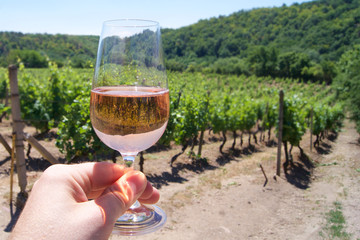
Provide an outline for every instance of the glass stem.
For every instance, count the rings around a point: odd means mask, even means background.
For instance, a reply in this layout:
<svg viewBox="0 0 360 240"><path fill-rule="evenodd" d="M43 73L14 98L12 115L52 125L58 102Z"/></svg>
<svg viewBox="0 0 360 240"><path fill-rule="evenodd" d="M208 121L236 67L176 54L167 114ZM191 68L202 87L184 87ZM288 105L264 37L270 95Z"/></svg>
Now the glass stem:
<svg viewBox="0 0 360 240"><path fill-rule="evenodd" d="M135 160L136 155L123 155L123 159L126 166L126 167L130 168L134 166L133 165Z"/></svg>
<svg viewBox="0 0 360 240"><path fill-rule="evenodd" d="M124 162L124 163L128 168L132 168L135 160L136 155L130 155L122 154ZM141 205L137 199L136 201L130 208L130 210L135 211L135 209L139 209L141 206Z"/></svg>

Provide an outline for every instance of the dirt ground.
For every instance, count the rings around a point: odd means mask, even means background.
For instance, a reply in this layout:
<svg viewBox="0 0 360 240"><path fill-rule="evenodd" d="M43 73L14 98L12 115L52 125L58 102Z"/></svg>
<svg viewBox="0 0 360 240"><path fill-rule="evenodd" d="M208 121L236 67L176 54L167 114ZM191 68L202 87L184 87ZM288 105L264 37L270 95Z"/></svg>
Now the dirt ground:
<svg viewBox="0 0 360 240"><path fill-rule="evenodd" d="M219 149L221 143L219 135L207 134L203 154L207 161L193 163L186 153L181 154L181 148L176 146L160 151L152 151L145 154L144 171L150 181L160 190L161 199L157 205L164 209L168 218L164 227L160 231L139 237L128 237L110 236L112 240L121 239L222 239L331 239L327 230L327 213L334 208L334 202L340 202L346 222L346 232L350 235L349 239L360 239L360 152L359 135L355 131L353 123L346 121L345 126L337 136L332 134L317 147L310 152L309 141L309 134L305 135L301 144L304 151L303 157L297 148L293 150L294 165L285 170L282 167L280 177L275 178L277 149L276 145L268 146L263 142L249 146L246 142L240 147L238 138L235 150L231 150L232 139L228 141L224 148L225 154L220 154ZM0 144L0 239L6 239L9 234L20 212L15 206L11 207L9 203L10 195L10 158L4 147ZM48 165L34 149L27 160L28 170L28 190ZM56 157L60 159L64 157L54 145L53 133L48 138L44 138L39 141ZM12 128L9 122L0 123L0 132L10 144ZM15 174L14 199L19 191ZM27 127L25 131L35 133L32 128ZM170 160L176 158L174 165L170 167ZM260 165L264 168L268 181L261 170Z"/></svg>

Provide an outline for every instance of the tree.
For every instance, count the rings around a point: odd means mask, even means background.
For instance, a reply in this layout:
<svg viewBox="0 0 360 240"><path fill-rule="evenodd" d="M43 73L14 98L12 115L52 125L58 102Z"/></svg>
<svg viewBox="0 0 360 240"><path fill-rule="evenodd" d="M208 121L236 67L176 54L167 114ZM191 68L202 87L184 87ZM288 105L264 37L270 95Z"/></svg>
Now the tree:
<svg viewBox="0 0 360 240"><path fill-rule="evenodd" d="M305 53L293 52L288 52L279 56L279 74L281 77L298 79L304 77L303 73L303 69L309 67L310 65L310 58Z"/></svg>
<svg viewBox="0 0 360 240"><path fill-rule="evenodd" d="M10 64L16 64L18 61L19 58L24 64L26 68L42 68L47 67L47 61L45 57L43 56L38 52L34 50L11 50L7 58L7 62Z"/></svg>
<svg viewBox="0 0 360 240"><path fill-rule="evenodd" d="M278 56L277 52L275 48L271 48L269 49L263 46L259 47L261 48L258 48L250 55L249 60L251 71L257 76L270 76L274 77L276 74L278 58Z"/></svg>

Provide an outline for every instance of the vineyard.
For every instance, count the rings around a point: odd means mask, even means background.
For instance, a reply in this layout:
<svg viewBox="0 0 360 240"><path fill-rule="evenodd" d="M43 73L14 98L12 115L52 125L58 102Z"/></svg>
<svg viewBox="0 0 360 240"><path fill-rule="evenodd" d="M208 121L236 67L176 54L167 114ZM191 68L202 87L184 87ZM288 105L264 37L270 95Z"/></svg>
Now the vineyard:
<svg viewBox="0 0 360 240"><path fill-rule="evenodd" d="M170 93L171 111L168 127L157 145L160 146L181 145L183 154L187 148L189 156L195 163L206 163L206 158L202 158L202 147L205 130L210 134L220 135L219 152L232 151L243 146L244 141L248 141L248 146L261 142L271 143L278 131L279 101L279 93L282 89L285 94L284 100L282 141L285 150L286 164L292 159L291 152L294 146L301 149L300 142L306 131L311 129L314 136L314 146L318 145L322 138L330 131L336 131L341 125L344 115L342 103L336 102L336 94L331 87L324 84L310 83L304 83L288 79L270 78L194 73L169 73L168 77ZM25 123L35 127L39 135L47 133L52 128L57 128L57 136L56 145L61 152L65 154L67 162L76 161L80 159L100 160L106 156L115 156L114 152L101 143L92 128L89 113L89 103L91 84L93 71L85 69L74 69L69 66L58 68L56 64L49 62L49 69L26 69L20 64L18 76L22 118ZM8 76L7 69L0 69L0 115L9 117L10 108L5 104L8 86ZM223 148L229 136L233 142L229 151ZM173 157L171 164L177 159Z"/></svg>
<svg viewBox="0 0 360 240"><path fill-rule="evenodd" d="M109 71L97 74L104 86L136 82L147 87L148 80L162 88L167 76L170 96L170 116L165 132L155 145L139 153L134 168L145 173L148 183L159 190L161 198L156 204L167 214L166 224L156 232L141 237L141 239L219 239L223 240L244 239L325 239L360 240L360 65L360 0L309 0L289 5L238 10L233 3L234 13L212 17L176 29L166 28L166 20L156 35L162 39L161 44L148 48L151 31L138 32L134 35L117 37L101 33L97 62L96 55L100 36L59 34L14 32L15 21L6 21L0 33L0 207L0 239L8 238L15 226L30 194L36 193L34 186L41 176L51 184L50 171L43 172L52 164L68 164L107 161L126 165L119 153L103 144L94 131L90 118L90 99L95 63L105 64ZM113 186L104 190L88 176L81 179L96 188L88 197L93 206L106 201L95 196L102 191L101 197L111 192L117 195L129 190L123 183L133 187L131 183L119 181L121 192ZM121 101L110 102L98 122L108 122L109 117L118 116L133 103L117 108ZM54 7L45 11L44 6L28 9L19 15L20 7L7 5L8 12L19 19L38 10L49 15ZM42 209L41 213L54 215L59 209L50 193L39 191L55 212ZM77 215L77 210L68 212L74 217L53 219L60 223L74 224L76 220L86 219ZM149 119L164 110L150 112L148 107L141 129L154 126ZM155 54L166 62L159 61L147 55L155 49L162 52ZM77 201L84 208L87 199L82 191ZM138 126L124 127L120 124L121 131L139 130ZM108 206L101 211L105 223L112 219L106 215ZM24 219L36 227L38 216ZM113 234L109 239L128 239L132 238ZM143 114L129 111L131 116L125 122ZM68 9L56 8L57 12L66 11L65 17L71 15ZM105 135L112 137L113 129L106 129ZM103 174L94 167L91 175ZM79 184L72 193L79 195ZM48 31L54 32L56 26L52 24ZM158 78L157 70L164 74L166 68L167 73ZM132 46L129 50L122 51L123 46ZM135 40L141 40L141 46L135 45ZM136 94L125 98L141 98ZM63 202L62 206L76 207ZM79 176L69 172L75 179ZM103 51L105 58L99 57Z"/></svg>
<svg viewBox="0 0 360 240"><path fill-rule="evenodd" d="M338 93L334 87L316 83L303 83L298 80L195 73L176 73L168 72L171 114L166 132L156 146L140 154L140 170L144 171L149 181L161 191L161 207L167 212L168 220L163 229L145 239L185 239L247 239L253 236L276 239L322 239L333 239L330 226L324 224L326 214L333 212L331 208L336 200L337 206L341 203L351 233L358 237L358 210L352 206L357 206L360 192L358 181L359 164L357 158L359 153L357 136L354 125L345 120L343 102L338 100ZM90 92L93 70L75 69L68 66L60 68L51 62L48 69L26 69L20 64L18 71L19 93L21 105L22 121L27 124L26 131L31 133L61 162L73 163L87 161L120 160L119 154L102 144L92 129L89 113ZM2 154L0 178L0 186L2 207L0 224L4 230L1 236L7 236L11 231L15 218L8 206L9 201L10 158L5 150ZM8 142L11 137L11 117L9 99L9 88L8 69L0 69L0 113L4 128L0 129ZM26 162L28 185L30 189L49 163L28 145L24 148L28 154ZM279 109L283 110L282 141L282 160L286 159L281 176L270 178L274 172L279 130ZM20 177L16 188L14 192L21 190ZM309 152L309 145L317 149ZM283 102L278 101L284 92ZM333 134L342 127L343 131Z"/></svg>

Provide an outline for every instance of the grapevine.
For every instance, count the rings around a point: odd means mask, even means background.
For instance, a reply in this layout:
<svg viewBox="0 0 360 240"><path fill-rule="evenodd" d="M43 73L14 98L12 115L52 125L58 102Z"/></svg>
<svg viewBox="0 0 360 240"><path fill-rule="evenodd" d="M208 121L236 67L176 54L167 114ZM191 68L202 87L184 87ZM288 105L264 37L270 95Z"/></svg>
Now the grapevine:
<svg viewBox="0 0 360 240"><path fill-rule="evenodd" d="M202 147L204 143L204 132L210 129L215 134L220 134L222 139L219 149L220 153L226 153L225 144L229 137L227 133L232 133L233 138L232 151L236 148L236 139L240 135L240 148L243 144L242 135L249 134L248 145L253 146L251 142L252 135L257 145L256 133L267 131L267 141L271 141L271 133L277 123L278 109L278 90L280 86L286 91L284 118L284 129L283 138L285 143L290 143L291 148L285 152L291 157L292 146L300 146L300 141L303 135L309 127L310 110L313 109L313 125L312 134L316 135L315 146L319 146L321 139L330 131L338 131L344 117L341 103L334 105L335 97L330 87L313 83L305 84L286 79L272 79L268 78L196 73L176 73L168 72L170 92L170 117L166 131L158 143L169 146L173 143L183 146L183 151L191 145L190 154L196 158L202 158ZM22 112L22 118L28 123L37 128L38 132L46 132L52 127L57 127L58 140L56 144L60 151L64 152L69 161L82 156L92 159L97 159L97 154L109 153L109 149L102 144L93 131L89 117L88 103L90 92L92 70L71 69L68 65L60 69L50 61L48 69L43 70L33 69L25 69L21 64L19 71L19 83ZM5 69L0 71L0 97L4 99L8 82ZM9 112L10 108L0 104L0 110ZM199 145L197 154L194 153L195 144ZM264 140L265 135L260 140Z"/></svg>

